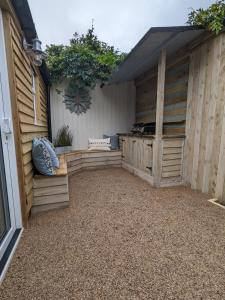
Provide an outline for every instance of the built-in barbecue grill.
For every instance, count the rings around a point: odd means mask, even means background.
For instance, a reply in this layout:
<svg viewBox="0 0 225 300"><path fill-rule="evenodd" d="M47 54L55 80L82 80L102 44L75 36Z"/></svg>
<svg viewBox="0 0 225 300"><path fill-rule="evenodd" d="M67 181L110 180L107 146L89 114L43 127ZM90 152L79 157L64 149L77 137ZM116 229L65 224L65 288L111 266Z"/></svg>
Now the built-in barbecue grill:
<svg viewBox="0 0 225 300"><path fill-rule="evenodd" d="M134 124L132 129L131 132L135 134L141 134L139 135L146 134L155 134L155 122L151 122L153 123L136 123Z"/></svg>

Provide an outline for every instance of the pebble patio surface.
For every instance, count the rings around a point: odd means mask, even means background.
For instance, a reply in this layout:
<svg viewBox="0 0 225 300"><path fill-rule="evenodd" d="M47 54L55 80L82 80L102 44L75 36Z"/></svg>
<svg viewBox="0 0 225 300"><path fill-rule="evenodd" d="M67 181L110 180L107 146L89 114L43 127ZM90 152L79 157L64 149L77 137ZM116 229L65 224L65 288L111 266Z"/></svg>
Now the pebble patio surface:
<svg viewBox="0 0 225 300"><path fill-rule="evenodd" d="M24 233L6 277L0 289L0 300L31 300L96 299L183 299L204 299L225 299L225 210L208 202L206 196L183 187L159 189L152 188L149 184L121 169L105 169L94 171L86 171L75 175L70 178L70 188L71 202L69 208L50 212L31 218L29 227Z"/></svg>

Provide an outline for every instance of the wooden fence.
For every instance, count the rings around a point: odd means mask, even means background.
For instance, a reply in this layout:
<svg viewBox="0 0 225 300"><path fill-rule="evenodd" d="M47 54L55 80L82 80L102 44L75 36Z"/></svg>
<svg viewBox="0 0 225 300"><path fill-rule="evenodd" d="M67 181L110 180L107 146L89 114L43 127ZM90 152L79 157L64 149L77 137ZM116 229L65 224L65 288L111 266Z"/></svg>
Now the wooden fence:
<svg viewBox="0 0 225 300"><path fill-rule="evenodd" d="M224 33L204 43L192 52L190 60L190 68L187 106L186 137L185 156L184 160L185 164L184 173L185 181L190 184L193 189L197 189L203 192L219 198L223 203L225 199L224 183L225 175L225 85L225 35Z"/></svg>

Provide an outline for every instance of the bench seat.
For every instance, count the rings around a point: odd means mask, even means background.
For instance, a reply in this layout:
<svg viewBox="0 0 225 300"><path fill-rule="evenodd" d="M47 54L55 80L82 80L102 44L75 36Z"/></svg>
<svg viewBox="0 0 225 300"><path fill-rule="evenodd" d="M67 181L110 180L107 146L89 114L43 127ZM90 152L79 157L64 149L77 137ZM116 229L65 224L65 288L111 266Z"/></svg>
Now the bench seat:
<svg viewBox="0 0 225 300"><path fill-rule="evenodd" d="M94 150L91 151L87 150L81 150L79 151L74 151L66 155L67 164L68 170L68 174L71 175L79 171L84 170L96 169L110 167L121 167L122 163L122 152L117 150L106 151Z"/></svg>
<svg viewBox="0 0 225 300"><path fill-rule="evenodd" d="M31 212L32 214L58 208L67 207L69 204L69 197L68 180L67 163L64 154L59 156L60 167L56 171L55 175L51 176L39 175L35 175L33 179L33 191L34 195L33 200L33 204Z"/></svg>

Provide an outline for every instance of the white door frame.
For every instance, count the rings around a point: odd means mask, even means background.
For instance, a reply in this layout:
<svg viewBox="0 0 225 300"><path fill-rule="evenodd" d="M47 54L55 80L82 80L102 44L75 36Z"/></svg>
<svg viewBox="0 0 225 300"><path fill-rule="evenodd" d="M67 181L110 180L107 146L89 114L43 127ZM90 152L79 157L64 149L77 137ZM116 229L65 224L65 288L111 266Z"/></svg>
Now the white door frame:
<svg viewBox="0 0 225 300"><path fill-rule="evenodd" d="M5 168L6 180L7 187L8 193L8 200L11 219L11 228L4 239L0 247L0 260L2 255L2 254L7 247L9 243L10 239L13 235L16 229L22 228L22 222L20 200L19 186L18 177L15 146L12 118L11 102L10 97L9 81L6 55L4 33L3 22L3 18L1 8L0 11L0 94L0 118L3 143L3 152ZM10 127L11 134L7 135L2 131L3 126L2 125L3 118L8 118Z"/></svg>

